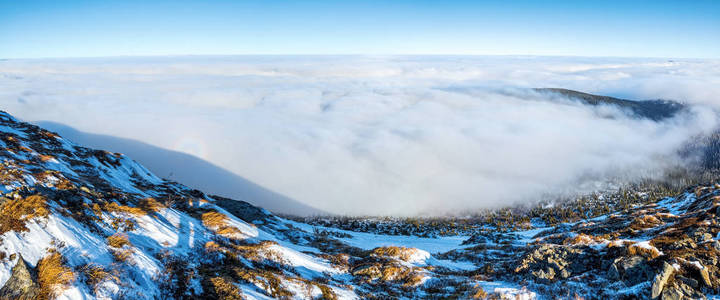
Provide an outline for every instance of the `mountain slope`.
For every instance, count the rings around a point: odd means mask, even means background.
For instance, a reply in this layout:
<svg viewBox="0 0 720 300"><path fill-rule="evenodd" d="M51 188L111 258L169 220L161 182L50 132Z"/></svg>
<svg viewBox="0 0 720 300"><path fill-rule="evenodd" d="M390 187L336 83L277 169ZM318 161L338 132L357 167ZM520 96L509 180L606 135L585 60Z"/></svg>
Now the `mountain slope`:
<svg viewBox="0 0 720 300"><path fill-rule="evenodd" d="M165 149L134 140L83 132L66 125L52 122L39 122L38 125L55 132L72 141L90 147L96 147L126 154L146 167L154 173L203 191L247 201L255 205L261 206L276 213L302 215L318 215L324 212L283 195L278 194L211 163L189 154Z"/></svg>
<svg viewBox="0 0 720 300"><path fill-rule="evenodd" d="M17 120L0 111L0 275L0 298L131 299L257 299L280 298L306 299L469 298L569 298L577 296L594 299L669 297L713 295L720 289L718 264L720 223L720 185L710 184L691 187L676 197L658 198L639 192L624 196L636 199L617 211L552 222L529 213L500 212L487 220L478 220L462 233L419 236L378 234L379 228L357 232L287 220L244 202L210 195L158 177L124 155L78 146L47 130ZM457 225L454 220L422 223L407 222L419 232L439 232L438 228Z"/></svg>

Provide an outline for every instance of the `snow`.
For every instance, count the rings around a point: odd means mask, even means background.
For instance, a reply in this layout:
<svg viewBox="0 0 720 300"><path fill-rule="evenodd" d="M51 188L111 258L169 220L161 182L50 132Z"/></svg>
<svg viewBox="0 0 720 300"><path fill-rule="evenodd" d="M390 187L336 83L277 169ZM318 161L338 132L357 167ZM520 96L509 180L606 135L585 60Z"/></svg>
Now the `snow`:
<svg viewBox="0 0 720 300"><path fill-rule="evenodd" d="M639 241L641 242L636 242L634 245L638 247L654 251L656 251L660 254L658 255L663 255L663 252L659 250L655 247L649 244L649 241Z"/></svg>
<svg viewBox="0 0 720 300"><path fill-rule="evenodd" d="M306 224L284 219L282 221L291 225L311 233L315 229L332 232L343 233L353 236L349 238L336 238L351 246L367 250L373 249L378 247L393 246L399 246L423 250L429 253L444 253L462 247L461 243L469 238L469 236L444 236L436 238L428 238L413 236L387 235L350 231L320 226Z"/></svg>
<svg viewBox="0 0 720 300"><path fill-rule="evenodd" d="M290 265L294 267L306 278L322 277L322 273L340 274L341 271L333 267L327 262L321 259L313 257L303 253L295 251L295 250L277 245L271 245L268 249L277 253Z"/></svg>
<svg viewBox="0 0 720 300"><path fill-rule="evenodd" d="M668 197L656 203L659 206L665 208L673 215L677 216L681 215L686 211L682 209L685 208L690 204L696 199L695 194L687 192L680 198L683 199L679 202L677 198L672 197Z"/></svg>
<svg viewBox="0 0 720 300"><path fill-rule="evenodd" d="M492 282L482 281L478 283L485 291L489 293L491 292L499 294L503 299L507 298L512 299L523 300L538 299L536 293L528 290L524 287L521 287L515 284L510 283L506 282L498 281Z"/></svg>

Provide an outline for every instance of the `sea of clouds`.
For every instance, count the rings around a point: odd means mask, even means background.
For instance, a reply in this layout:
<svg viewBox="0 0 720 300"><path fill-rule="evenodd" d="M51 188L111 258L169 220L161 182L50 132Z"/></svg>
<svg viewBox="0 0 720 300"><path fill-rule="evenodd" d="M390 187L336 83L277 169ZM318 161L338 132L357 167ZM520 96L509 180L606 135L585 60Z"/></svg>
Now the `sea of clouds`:
<svg viewBox="0 0 720 300"><path fill-rule="evenodd" d="M716 129L720 104L720 61L677 59L641 59L558 57L327 56L202 56L182 57L0 60L0 108L26 121L50 121L65 124L86 132L133 139L164 148L192 154L278 193L328 212L355 215L397 215L457 213L539 199L542 194L585 189L611 178L635 179L657 175L665 168L681 162L675 153L689 139ZM526 89L539 87L555 87L633 99L675 99L691 105L690 112L661 122L632 118L616 108L604 106L593 107ZM232 197L226 186L222 193Z"/></svg>

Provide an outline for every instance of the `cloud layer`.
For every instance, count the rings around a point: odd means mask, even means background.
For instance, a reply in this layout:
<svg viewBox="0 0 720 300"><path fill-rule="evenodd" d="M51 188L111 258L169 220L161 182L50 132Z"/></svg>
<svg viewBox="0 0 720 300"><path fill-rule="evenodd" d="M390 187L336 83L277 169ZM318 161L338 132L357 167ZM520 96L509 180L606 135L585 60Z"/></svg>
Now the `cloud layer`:
<svg viewBox="0 0 720 300"><path fill-rule="evenodd" d="M67 124L84 131L137 139L157 146L196 155L281 194L331 212L350 214L405 214L459 212L538 199L541 194L586 188L606 178L636 178L657 174L662 168L677 162L674 153L687 139L715 128L720 89L720 61L687 60L532 57L269 57L178 57L0 61L0 103L3 109L29 121L45 120ZM676 99L692 104L691 112L662 123L632 119L614 107L589 107L565 99L537 94L523 88L560 87L594 93L638 99Z"/></svg>

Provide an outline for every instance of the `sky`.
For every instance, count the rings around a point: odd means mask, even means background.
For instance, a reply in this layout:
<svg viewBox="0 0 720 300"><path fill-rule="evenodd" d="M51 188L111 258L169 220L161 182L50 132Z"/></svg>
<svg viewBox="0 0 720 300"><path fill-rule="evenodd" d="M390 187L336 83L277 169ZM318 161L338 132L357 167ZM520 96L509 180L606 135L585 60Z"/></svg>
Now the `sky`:
<svg viewBox="0 0 720 300"><path fill-rule="evenodd" d="M720 1L421 1L184 1L85 1L77 0L55 1L24 1L0 0L0 58L83 57L167 55L294 54L356 54L375 55L400 54L524 55L707 58L720 58Z"/></svg>

